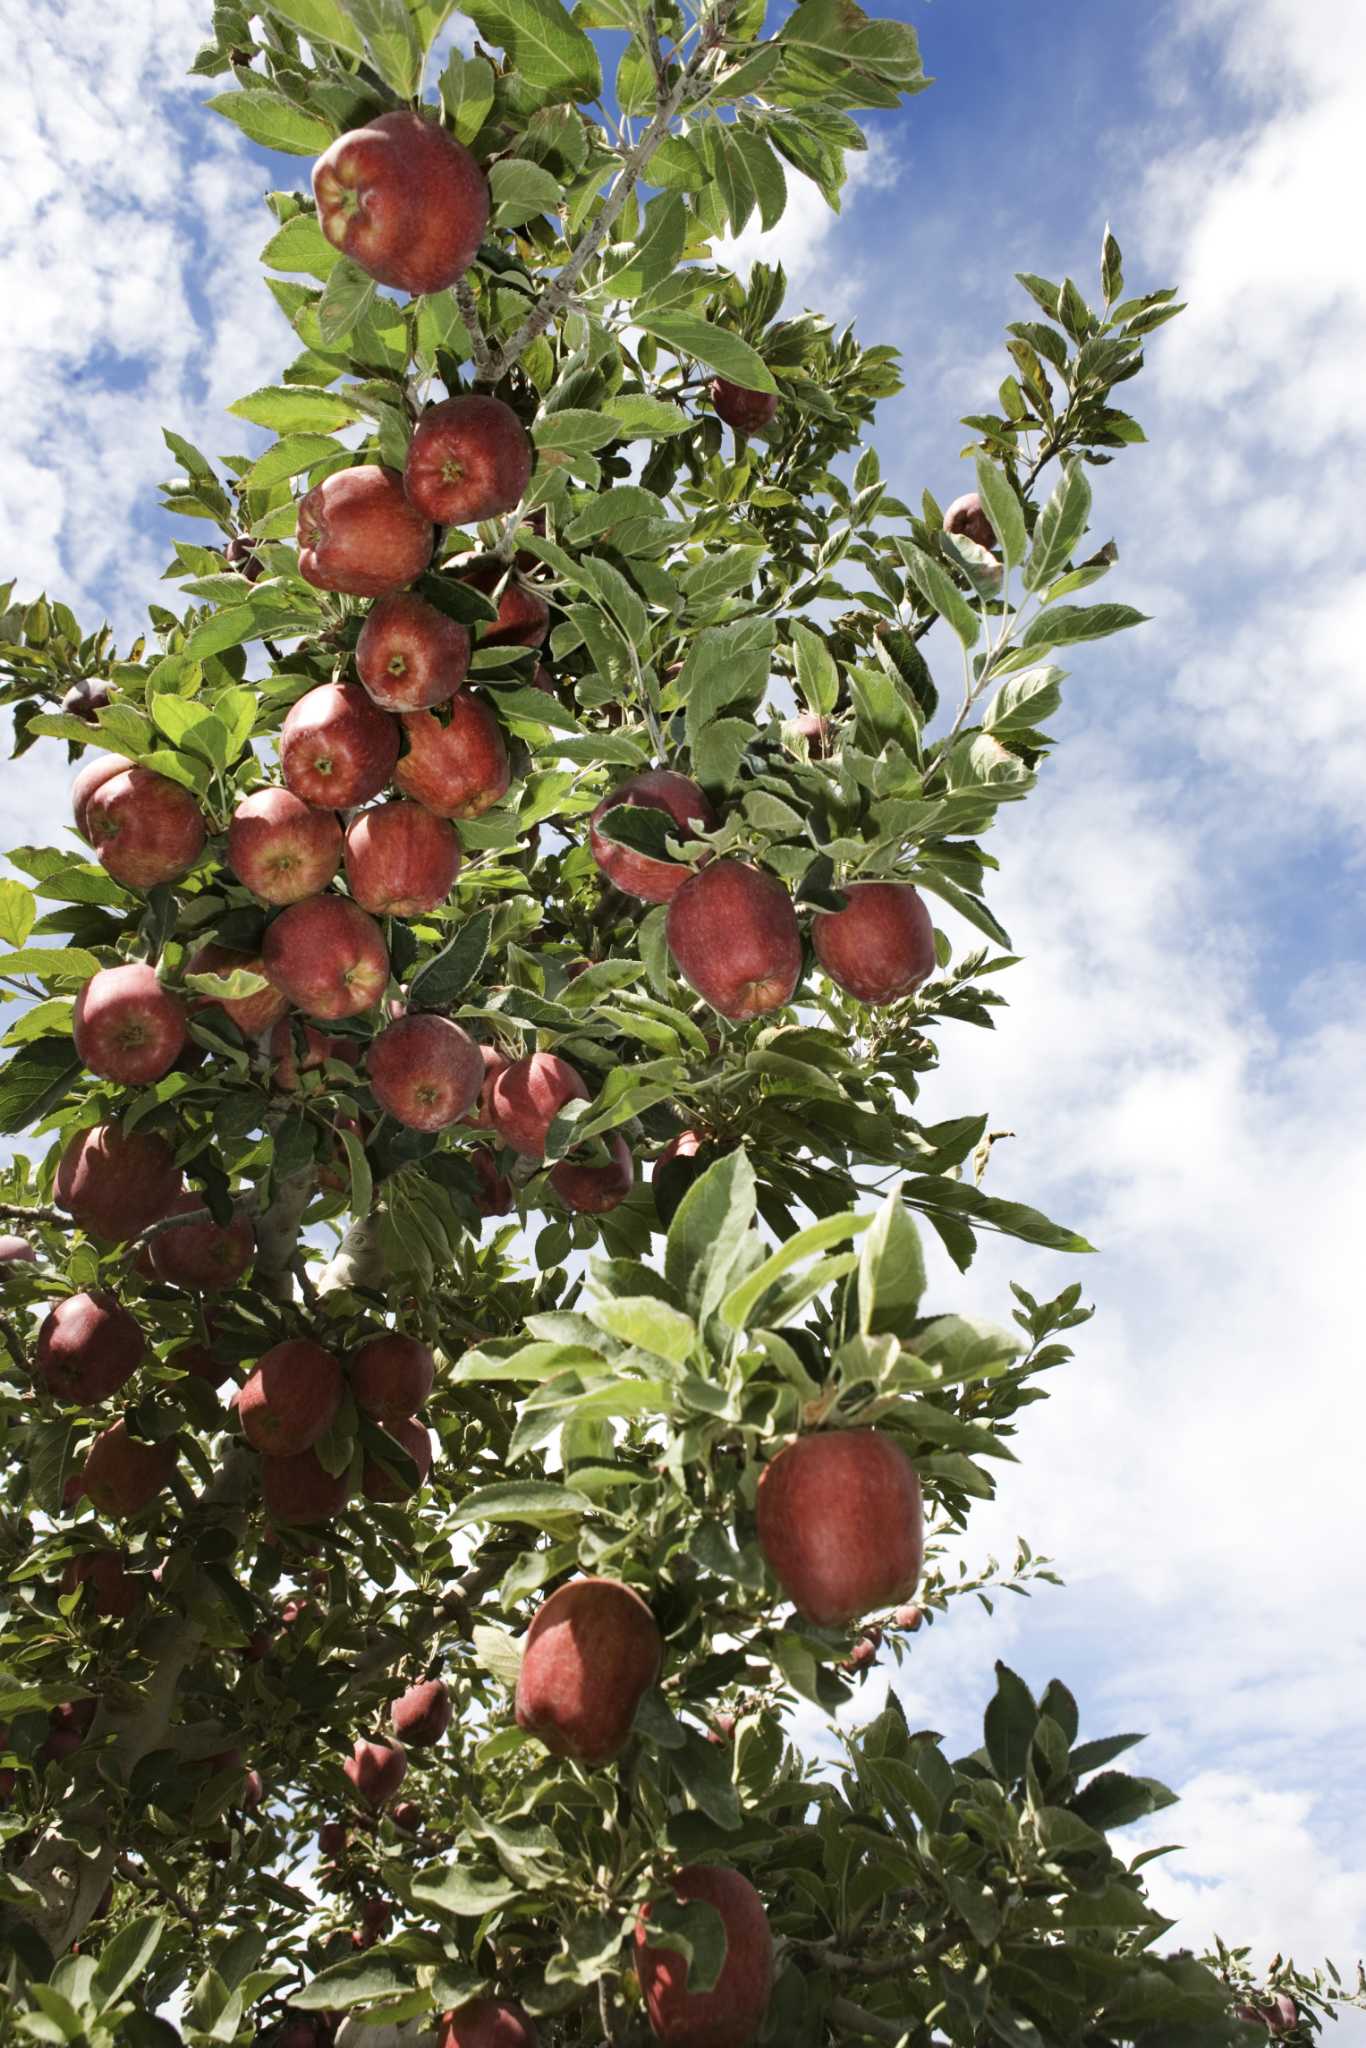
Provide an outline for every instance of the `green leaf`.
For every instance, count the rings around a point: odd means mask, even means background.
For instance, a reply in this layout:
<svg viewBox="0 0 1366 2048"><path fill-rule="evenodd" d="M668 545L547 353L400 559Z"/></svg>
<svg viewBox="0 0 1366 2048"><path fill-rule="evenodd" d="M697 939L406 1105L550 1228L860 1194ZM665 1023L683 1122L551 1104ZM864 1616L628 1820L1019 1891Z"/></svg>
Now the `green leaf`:
<svg viewBox="0 0 1366 2048"><path fill-rule="evenodd" d="M1100 1768L1147 1738L1142 1733L1125 1733L1107 1738L1101 1738L1078 1746L1071 1751L1068 1761L1069 1768L1075 1776L1080 1777Z"/></svg>
<svg viewBox="0 0 1366 2048"><path fill-rule="evenodd" d="M983 726L999 735L1033 730L1060 708L1062 700L1060 685L1064 672L1054 666L1044 666L1028 670L1007 679L990 703L983 717Z"/></svg>
<svg viewBox="0 0 1366 2048"><path fill-rule="evenodd" d="M1133 1778L1119 1772L1103 1771L1080 1790L1070 1804L1070 1810L1089 1825L1104 1832L1127 1825L1176 1803L1176 1795L1158 1781L1146 1778Z"/></svg>
<svg viewBox="0 0 1366 2048"><path fill-rule="evenodd" d="M821 1219L799 1231L772 1253L726 1295L720 1306L721 1318L734 1328L743 1328L766 1292L781 1276L810 1255L860 1234L872 1225L873 1217L850 1211Z"/></svg>
<svg viewBox="0 0 1366 2048"><path fill-rule="evenodd" d="M687 236L687 209L678 193L663 193L652 198L646 206L644 221L634 241L608 250L596 289L614 298L635 298L673 273L682 256Z"/></svg>
<svg viewBox="0 0 1366 2048"><path fill-rule="evenodd" d="M622 1341L677 1364L685 1362L692 1353L698 1341L697 1327L691 1318L656 1297L642 1295L604 1299L593 1306L590 1316L596 1325Z"/></svg>
<svg viewBox="0 0 1366 2048"><path fill-rule="evenodd" d="M317 387L295 386L262 387L234 402L228 409L233 415L281 434L304 432L332 432L363 417L362 410L341 393Z"/></svg>
<svg viewBox="0 0 1366 2048"><path fill-rule="evenodd" d="M0 938L9 946L22 947L32 928L37 916L37 905L33 894L24 884L13 878L0 878Z"/></svg>
<svg viewBox="0 0 1366 2048"><path fill-rule="evenodd" d="M979 493L985 510L1000 544L1007 568L1024 560L1027 544L1027 536L1023 510L1016 493L1004 473L980 450L975 458Z"/></svg>
<svg viewBox="0 0 1366 2048"><path fill-rule="evenodd" d="M0 974L11 976L31 975L42 980L63 983L83 983L99 970L100 962L94 954L82 948L25 948L7 955L0 955Z"/></svg>
<svg viewBox="0 0 1366 2048"><path fill-rule="evenodd" d="M985 1743L995 1772L1002 1785L1009 1789L1023 1774L1038 1720L1038 1711L1028 1686L999 1659L996 1664L997 1690L987 1707L984 1718Z"/></svg>
<svg viewBox="0 0 1366 2048"><path fill-rule="evenodd" d="M533 429L532 438L539 451L558 450L573 453L592 451L617 438L616 424L601 412L567 408L542 415Z"/></svg>
<svg viewBox="0 0 1366 2048"><path fill-rule="evenodd" d="M917 1228L896 1193L889 1193L873 1220L862 1245L858 1270L859 1328L864 1335L897 1334L915 1317L926 1283L924 1256Z"/></svg>
<svg viewBox="0 0 1366 2048"><path fill-rule="evenodd" d="M790 630L795 653L798 685L809 706L819 714L828 716L834 712L838 701L839 671L824 639L810 627L794 620Z"/></svg>
<svg viewBox="0 0 1366 2048"><path fill-rule="evenodd" d="M341 1135L347 1159L350 1182L350 1208L353 1216L365 1216L370 1212L373 1190L373 1179L362 1141L355 1133L342 1126Z"/></svg>
<svg viewBox="0 0 1366 2048"><path fill-rule="evenodd" d="M559 0L468 0L465 8L485 39L506 50L513 68L545 96L591 102L601 96L603 81L597 51L589 36L577 27Z"/></svg>
<svg viewBox="0 0 1366 2048"><path fill-rule="evenodd" d="M465 1497L446 1524L452 1529L479 1522L510 1522L541 1528L554 1528L567 1517L576 1518L592 1511L592 1502L570 1488L545 1482L528 1481L502 1483L479 1489Z"/></svg>
<svg viewBox="0 0 1366 2048"><path fill-rule="evenodd" d="M1046 586L1065 564L1085 531L1090 515L1092 500L1091 488L1082 463L1078 461L1066 466L1037 520L1032 547L1023 577L1025 588L1030 591Z"/></svg>
<svg viewBox="0 0 1366 2048"><path fill-rule="evenodd" d="M214 96L206 105L234 122L251 140L267 148L290 154L315 156L328 148L334 138L334 128L320 118L305 111L283 95L265 88L254 87Z"/></svg>
<svg viewBox="0 0 1366 2048"><path fill-rule="evenodd" d="M319 462L345 456L346 452L338 442L324 434L300 433L279 440L254 463L243 481L247 490L267 489L309 469Z"/></svg>
<svg viewBox="0 0 1366 2048"><path fill-rule="evenodd" d="M95 2011L101 2011L116 2003L148 1966L156 1952L166 1931L166 1921L160 1913L139 1916L121 1928L109 1941L100 1954L91 1983L91 1997Z"/></svg>
<svg viewBox="0 0 1366 2048"><path fill-rule="evenodd" d="M964 595L959 591L946 570L922 550L903 537L897 536L897 547L914 583L926 601L950 626L965 647L971 648L979 637L981 626L980 617Z"/></svg>
<svg viewBox="0 0 1366 2048"><path fill-rule="evenodd" d="M306 36L309 41L326 43L356 56L363 55L364 47L361 35L336 0L264 0L265 11Z"/></svg>
<svg viewBox="0 0 1366 2048"><path fill-rule="evenodd" d="M1124 284L1121 249L1107 222L1103 235L1101 263L1102 286L1107 308L1122 300Z"/></svg>
<svg viewBox="0 0 1366 2048"><path fill-rule="evenodd" d="M1147 616L1129 606L1118 604L1104 604L1088 607L1058 605L1038 614L1026 627L1020 643L1023 648L1046 648L1096 639L1147 622Z"/></svg>
<svg viewBox="0 0 1366 2048"><path fill-rule="evenodd" d="M718 1826L733 1832L741 1826L743 1817L737 1792L731 1781L731 1754L729 1745L712 1743L689 1727L683 1745L666 1751L668 1762L682 1786L700 1809Z"/></svg>
<svg viewBox="0 0 1366 2048"><path fill-rule="evenodd" d="M689 1996L699 1996L715 1989L727 1956L726 1928L717 1908L700 1899L685 1902L671 1896L652 1901L649 1920L650 1947L680 1955L687 1964L684 1981Z"/></svg>
<svg viewBox="0 0 1366 2048"><path fill-rule="evenodd" d="M987 1227L1045 1248L1076 1253L1091 1253L1096 1248L1074 1231L1054 1223L1038 1211L1026 1205L993 1197L970 1185L940 1177L925 1177L904 1182L901 1196L913 1206L930 1212L937 1208L970 1218L977 1227Z"/></svg>
<svg viewBox="0 0 1366 2048"><path fill-rule="evenodd" d="M488 179L494 208L494 220L497 225L520 225L544 214L556 212L562 196L562 189L558 180L545 168L527 159L514 157L501 159L491 166Z"/></svg>
<svg viewBox="0 0 1366 2048"><path fill-rule="evenodd" d="M642 328L682 355L693 357L725 378L747 390L777 393L779 388L763 360L753 348L739 337L699 316L682 312L655 314L643 311L638 321Z"/></svg>
<svg viewBox="0 0 1366 2048"><path fill-rule="evenodd" d="M423 53L406 0L341 0L341 4L363 34L375 64L386 82L401 98L408 99L416 93L421 74Z"/></svg>
<svg viewBox="0 0 1366 2048"><path fill-rule="evenodd" d="M467 58L457 49L452 49L441 78L440 88L443 104L457 138L467 145L478 135L493 104L495 86L492 68L486 57Z"/></svg>
<svg viewBox="0 0 1366 2048"><path fill-rule="evenodd" d="M674 404L642 394L629 394L607 398L601 409L602 413L617 423L619 437L623 439L663 438L691 430L697 425L696 421Z"/></svg>
<svg viewBox="0 0 1366 2048"><path fill-rule="evenodd" d="M924 78L915 29L895 21L869 18L852 0L803 0L778 32L778 42L799 46L839 65L866 69L888 84L903 88L914 87Z"/></svg>
<svg viewBox="0 0 1366 2048"><path fill-rule="evenodd" d="M482 966L490 945L493 917L491 912L483 911L467 919L444 949L425 964L414 977L408 988L409 1006L443 1010L472 982Z"/></svg>
<svg viewBox="0 0 1366 2048"><path fill-rule="evenodd" d="M376 301L376 282L348 259L341 259L330 273L316 310L323 341L328 347L334 347L354 331Z"/></svg>
<svg viewBox="0 0 1366 2048"><path fill-rule="evenodd" d="M711 1312L724 1291L727 1278L753 1222L757 1203L755 1171L743 1146L711 1165L687 1190L669 1226L665 1257L665 1276L673 1291L702 1317Z"/></svg>
<svg viewBox="0 0 1366 2048"><path fill-rule="evenodd" d="M414 1988L416 1979L415 1966L410 1959L388 1953L383 1947L349 1956L325 1969L289 1998L291 2008L307 2011L328 2009L349 2010L355 2007L393 1998L400 1993Z"/></svg>

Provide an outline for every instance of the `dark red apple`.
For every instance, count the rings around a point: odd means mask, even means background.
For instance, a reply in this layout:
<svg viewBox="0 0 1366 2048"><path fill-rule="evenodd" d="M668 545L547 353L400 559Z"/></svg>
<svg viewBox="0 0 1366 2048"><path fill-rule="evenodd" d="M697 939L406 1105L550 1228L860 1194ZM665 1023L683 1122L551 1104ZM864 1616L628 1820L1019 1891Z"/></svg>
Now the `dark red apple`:
<svg viewBox="0 0 1366 2048"><path fill-rule="evenodd" d="M327 1472L312 1449L297 1453L277 1456L264 1455L261 1460L262 1495L272 1521L283 1524L311 1525L334 1520L344 1511L352 1492L350 1468L335 1477Z"/></svg>
<svg viewBox="0 0 1366 2048"><path fill-rule="evenodd" d="M524 1157L543 1160L548 1131L557 1114L570 1101L590 1098L590 1092L582 1077L567 1061L551 1053L536 1053L507 1065L494 1079L490 1101L493 1124L501 1138Z"/></svg>
<svg viewBox="0 0 1366 2048"><path fill-rule="evenodd" d="M352 1933L352 1948L360 1953L376 1945L387 1933L393 1919L393 1910L388 1901L381 1899L368 1899L363 1906L361 1927Z"/></svg>
<svg viewBox="0 0 1366 2048"><path fill-rule="evenodd" d="M594 860L609 880L626 893L651 903L669 902L695 871L684 862L656 859L604 838L598 828L607 814L620 806L649 808L667 814L678 828L674 836L684 840L715 829L719 821L711 804L697 784L669 770L651 770L628 778L600 802L590 817L589 840Z"/></svg>
<svg viewBox="0 0 1366 2048"><path fill-rule="evenodd" d="M359 1797L374 1809L382 1808L394 1797L406 1774L407 1764L406 1755L401 1744L382 1736L371 1741L361 1737L354 1743L353 1756L344 1763L343 1770Z"/></svg>
<svg viewBox="0 0 1366 2048"><path fill-rule="evenodd" d="M511 1213L515 1207L515 1200L510 1180L498 1171L495 1155L488 1147L478 1146L468 1155L478 1181L473 1203L482 1218Z"/></svg>
<svg viewBox="0 0 1366 2048"><path fill-rule="evenodd" d="M266 932L262 962L272 983L285 997L314 1019L331 1021L358 1014L375 1006L389 979L389 956L380 928L359 905L338 896L319 896L281 910Z"/></svg>
<svg viewBox="0 0 1366 2048"><path fill-rule="evenodd" d="M197 863L207 839L204 817L193 794L178 783L136 765L104 778L83 800L84 830L100 861L112 878L125 886L142 891L180 879Z"/></svg>
<svg viewBox="0 0 1366 2048"><path fill-rule="evenodd" d="M422 1810L416 1803L409 1801L400 1801L391 1808L389 1817L395 1827L406 1833L415 1834L420 1831L423 1820Z"/></svg>
<svg viewBox="0 0 1366 2048"><path fill-rule="evenodd" d="M679 1134L664 1147L653 1162L652 1177L656 1175L674 1159L695 1157L706 1141L704 1135L694 1130L685 1130Z"/></svg>
<svg viewBox="0 0 1366 2048"><path fill-rule="evenodd" d="M533 2022L519 2003L479 1996L442 2015L434 2048L538 2048L539 2034Z"/></svg>
<svg viewBox="0 0 1366 2048"><path fill-rule="evenodd" d="M87 815L87 808L93 795L106 781L131 769L135 764L126 757L115 754L100 755L83 766L73 781L71 792L73 816L77 831L89 844L91 839Z"/></svg>
<svg viewBox="0 0 1366 2048"><path fill-rule="evenodd" d="M520 419L502 400L481 393L451 397L429 408L419 420L408 448L403 482L410 502L436 525L465 525L495 518L514 509L525 494L532 473L533 447Z"/></svg>
<svg viewBox="0 0 1366 2048"><path fill-rule="evenodd" d="M496 621L481 623L475 630L480 646L538 646L545 640L549 627L549 610L544 598L508 572L508 565L495 558L477 563L462 574L460 580L490 596L502 585Z"/></svg>
<svg viewBox="0 0 1366 2048"><path fill-rule="evenodd" d="M398 1332L387 1332L364 1341L350 1358L350 1385L357 1405L364 1413L384 1423L410 1418L420 1409L432 1391L435 1369L433 1354L428 1346Z"/></svg>
<svg viewBox="0 0 1366 2048"><path fill-rule="evenodd" d="M399 729L393 718L374 704L364 690L352 683L318 685L295 702L285 719L280 742L281 768L287 788L304 802L326 810L344 810L368 801L387 785L399 754Z"/></svg>
<svg viewBox="0 0 1366 2048"><path fill-rule="evenodd" d="M99 1704L97 1699L90 1697L53 1706L49 1715L49 1733L37 1753L37 1762L65 1761L81 1747L91 1727Z"/></svg>
<svg viewBox="0 0 1366 2048"><path fill-rule="evenodd" d="M340 1365L333 1354L309 1339L289 1339L271 1348L261 1358L237 1398L237 1414L246 1439L256 1449L279 1459L311 1449L328 1430L335 1418L345 1389Z"/></svg>
<svg viewBox="0 0 1366 2048"><path fill-rule="evenodd" d="M604 1135L611 1158L606 1164L581 1163L567 1158L555 1163L548 1176L552 1188L568 1208L580 1213L599 1214L612 1211L629 1197L634 1183L634 1165L630 1147L618 1131Z"/></svg>
<svg viewBox="0 0 1366 2048"><path fill-rule="evenodd" d="M686 1960L676 1951L649 1944L650 1904L643 1908L635 1934L635 1963L652 2033L670 2048L748 2048L763 2023L772 1990L774 1963L772 1936L763 1904L753 1886L741 1874L722 1866L691 1866L679 1871L672 1884L679 1901L701 1900L719 1912L726 1933L726 1957L714 1989L704 1993L688 1991Z"/></svg>
<svg viewBox="0 0 1366 2048"><path fill-rule="evenodd" d="M328 240L370 277L415 296L446 291L464 275L475 258L488 222L491 202L487 180L472 154L436 121L407 108L382 114L339 137L313 166L312 183L321 227Z"/></svg>
<svg viewBox="0 0 1366 2048"><path fill-rule="evenodd" d="M331 1860L338 1860L345 1854L348 1844L348 1830L342 1822L326 1822L320 1827L318 1835L318 1846L321 1854Z"/></svg>
<svg viewBox="0 0 1366 2048"><path fill-rule="evenodd" d="M60 707L61 712L93 725L97 719L98 712L112 701L114 693L109 680L101 678L85 678L73 685L62 697Z"/></svg>
<svg viewBox="0 0 1366 2048"><path fill-rule="evenodd" d="M779 394L752 390L717 376L710 384L709 393L717 415L738 434L749 435L761 430L772 422L779 408Z"/></svg>
<svg viewBox="0 0 1366 2048"><path fill-rule="evenodd" d="M209 1217L160 1231L151 1240L152 1264L158 1279L194 1292L216 1292L235 1285L251 1264L255 1251L255 1231L249 1216L235 1215L228 1226L220 1226ZM204 1197L198 1193L186 1193L177 1198L169 1214L185 1214L204 1207Z"/></svg>
<svg viewBox="0 0 1366 2048"><path fill-rule="evenodd" d="M401 719L407 746L393 773L394 784L405 794L443 818L475 818L504 797L511 783L510 763L501 725L484 700L467 691L453 698L440 717L431 710L407 714Z"/></svg>
<svg viewBox="0 0 1366 2048"><path fill-rule="evenodd" d="M769 1013L791 1001L803 963L800 930L789 893L776 877L740 861L726 858L705 866L684 883L669 904L665 936L676 966L695 991L723 1015L738 1021Z"/></svg>
<svg viewBox="0 0 1366 2048"><path fill-rule="evenodd" d="M411 592L398 592L379 599L370 611L356 645L356 667L362 683L375 705L393 713L431 708L452 698L464 684L470 656L470 636L466 627Z"/></svg>
<svg viewBox="0 0 1366 2048"><path fill-rule="evenodd" d="M963 495L952 502L944 516L945 533L962 535L985 549L996 549L997 536L985 511L979 493L972 492Z"/></svg>
<svg viewBox="0 0 1366 2048"><path fill-rule="evenodd" d="M255 583L263 573L263 567L254 539L248 535L233 535L223 552L228 567L238 572L249 583Z"/></svg>
<svg viewBox="0 0 1366 2048"><path fill-rule="evenodd" d="M245 1038L256 1038L268 1031L286 1015L290 1000L277 986L269 985L252 993L236 997L196 993L191 1004L192 1014L219 1009L235 1024ZM270 980L263 957L238 951L212 942L200 947L187 962L187 974L212 976L225 981L238 972Z"/></svg>
<svg viewBox="0 0 1366 2048"><path fill-rule="evenodd" d="M138 1321L107 1291L77 1293L53 1306L40 1329L34 1353L34 1373L53 1397L70 1405L93 1406L116 1393L139 1367L147 1353L146 1337Z"/></svg>
<svg viewBox="0 0 1366 2048"><path fill-rule="evenodd" d="M612 1579L585 1577L562 1586L542 1604L525 1635L514 1709L518 1726L536 1736L550 1752L595 1768L613 1759L625 1748L639 1702L660 1676L663 1645L651 1609L635 1590Z"/></svg>
<svg viewBox="0 0 1366 2048"><path fill-rule="evenodd" d="M346 833L345 854L346 876L353 898L372 914L420 915L447 901L459 873L462 855L460 836L449 822L415 801L394 800L361 813L351 821Z"/></svg>
<svg viewBox="0 0 1366 2048"><path fill-rule="evenodd" d="M180 1000L163 988L151 964L132 962L98 970L81 990L74 1007L73 1032L76 1053L93 1073L126 1086L146 1086L164 1077L184 1049L187 1038L187 1015Z"/></svg>
<svg viewBox="0 0 1366 2048"><path fill-rule="evenodd" d="M133 1437L121 1419L97 1436L87 1452L83 1472L84 1490L99 1512L119 1520L135 1516L170 1485L177 1464L174 1442L152 1442Z"/></svg>
<svg viewBox="0 0 1366 2048"><path fill-rule="evenodd" d="M227 862L240 882L262 900L273 905L290 904L322 891L335 875L342 858L342 833L337 818L287 789L272 787L251 793L238 804L230 822L227 839Z"/></svg>
<svg viewBox="0 0 1366 2048"><path fill-rule="evenodd" d="M812 920L812 940L815 957L833 981L869 1006L886 1006L914 992L937 968L933 923L921 897L911 884L867 882L848 886L846 908L837 912L818 912Z"/></svg>
<svg viewBox="0 0 1366 2048"><path fill-rule="evenodd" d="M453 1707L447 1687L437 1678L412 1685L390 1705L390 1719L395 1734L406 1747L430 1747L439 1742L449 1728Z"/></svg>
<svg viewBox="0 0 1366 2048"><path fill-rule="evenodd" d="M480 1094L477 1104L464 1121L475 1128L494 1129L492 1110L492 1088L498 1077L511 1063L507 1056L495 1047L481 1044L480 1050L484 1071Z"/></svg>
<svg viewBox="0 0 1366 2048"><path fill-rule="evenodd" d="M433 1462L429 1431L418 1422L410 1419L393 1419L383 1425L385 1430L412 1459L417 1469L416 1483L407 1483L381 1463L379 1454L367 1456L363 1464L361 1486L365 1497L376 1502L398 1503L409 1498L426 1483Z"/></svg>
<svg viewBox="0 0 1366 2048"><path fill-rule="evenodd" d="M760 1546L784 1593L808 1620L827 1627L852 1622L873 1609L895 1606L915 1592L923 1561L923 1510L920 1480L909 1458L892 1438L874 1429L834 1430L797 1439L764 1468L758 1485L757 1520Z"/></svg>
<svg viewBox="0 0 1366 2048"><path fill-rule="evenodd" d="M478 1099L484 1073L478 1045L461 1027L439 1014L415 1013L401 1017L378 1034L371 1043L366 1060L371 1086L379 1105L408 1128L435 1132L461 1120Z"/></svg>
<svg viewBox="0 0 1366 2048"><path fill-rule="evenodd" d="M153 1222L166 1215L181 1187L182 1177L171 1148L163 1137L143 1127L129 1134L113 1121L77 1132L64 1147L56 1173L55 1202L91 1235L110 1242L125 1242L139 1235Z"/></svg>
<svg viewBox="0 0 1366 2048"><path fill-rule="evenodd" d="M79 1608L102 1618L126 1619L136 1608L142 1597L142 1589L137 1580L126 1571L122 1556L113 1550L98 1549L70 1559L64 1568L61 1581L62 1593L70 1593L80 1586L87 1588Z"/></svg>
<svg viewBox="0 0 1366 2048"><path fill-rule="evenodd" d="M379 597L409 585L428 565L434 548L435 530L405 499L400 473L382 466L363 465L331 473L300 500L297 530L300 574L316 588L366 597Z"/></svg>

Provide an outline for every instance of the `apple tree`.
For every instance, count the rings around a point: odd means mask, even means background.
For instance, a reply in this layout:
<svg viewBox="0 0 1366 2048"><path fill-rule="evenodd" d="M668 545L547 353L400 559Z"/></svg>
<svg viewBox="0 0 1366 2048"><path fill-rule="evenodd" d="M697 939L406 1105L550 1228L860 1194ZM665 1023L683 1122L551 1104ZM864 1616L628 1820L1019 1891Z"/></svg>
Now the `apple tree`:
<svg viewBox="0 0 1366 2048"><path fill-rule="evenodd" d="M836 204L862 113L888 113L926 86L914 32L841 0L702 0L471 0L476 40L457 47L440 0L218 0L196 72L217 82L209 107L312 172L272 195L263 263L284 343L278 381L234 403L236 450L210 456L169 430L173 597L125 653L58 602L4 593L0 653L18 757L65 743L79 772L51 844L13 847L0 889L0 1130L23 1140L0 1182L5 1615L0 1653L0 2033L99 2048L439 2041L443 2048L788 2042L1203 2044L1315 2035L1338 1979L1174 1950L1120 1831L1173 1796L1116 1764L1139 1738L1090 1732L1061 1680L1036 1695L1003 1664L970 1755L858 1696L872 1674L939 1651L954 1604L1054 1576L1030 1550L976 1567L965 1532L1089 1313L1075 1279L1044 1302L1017 1286L997 1325L962 1314L926 1269L966 1271L984 1231L1076 1255L1084 1238L992 1190L987 1120L945 1097L955 1032L994 1023L1012 943L988 903L986 831L1033 790L1064 680L1057 652L1140 623L1130 606L1088 594L1115 566L1089 479L1143 433L1116 401L1175 294L1129 294L1108 232L1095 289L1026 274L996 412L972 419L966 487L904 503L883 478L871 428L901 379L897 352L789 305L781 269L725 270L717 238L782 216L793 171Z"/></svg>

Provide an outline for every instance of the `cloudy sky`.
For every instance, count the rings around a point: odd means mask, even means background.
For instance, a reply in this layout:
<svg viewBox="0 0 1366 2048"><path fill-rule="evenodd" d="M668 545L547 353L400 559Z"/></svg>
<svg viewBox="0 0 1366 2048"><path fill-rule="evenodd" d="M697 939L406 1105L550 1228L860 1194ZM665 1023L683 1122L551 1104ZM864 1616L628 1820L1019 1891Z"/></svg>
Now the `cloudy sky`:
<svg viewBox="0 0 1366 2048"><path fill-rule="evenodd" d="M1086 1731L1151 1730L1136 1764L1180 1789L1183 1805L1128 1839L1185 1845L1149 1872L1156 1898L1195 1947L1213 1934L1351 1966L1366 1946L1366 1642L1361 1603L1366 1366L1353 1295L1366 1224L1361 795L1366 758L1366 574L1357 483L1366 465L1366 295L1358 207L1366 154L1366 12L1342 0L1158 0L1140 9L1048 0L891 0L919 29L935 89L883 126L837 220L808 192L762 246L788 263L794 302L832 309L906 352L907 390L879 427L883 465L906 494L962 489L960 414L980 408L1002 376L1001 327L1029 313L1014 270L1093 281L1102 227L1114 223L1133 291L1177 283L1191 311L1156 337L1133 401L1151 442L1096 476L1098 530L1122 551L1108 594L1138 604L1154 622L1074 661L1060 748L1039 795L999 832L996 906L1024 956L998 1033L951 1036L928 1106L942 1117L983 1108L1017 1136L994 1155L989 1187L1037 1203L1086 1232L1105 1255L1078 1267L1012 1246L984 1253L965 1290L942 1273L943 1300L1000 1316L1008 1276L1050 1294L1080 1271L1099 1312L1049 1403L1030 1412L1019 1465L971 1533L973 1560L1025 1533L1069 1584L978 1618L962 1610L921 1638L901 1683L914 1716L968 1745L998 1655L1039 1688L1056 1672L1080 1697ZM208 14L207 0L0 0L9 54L0 83L0 380L10 421L0 487L4 571L132 632L170 552L154 506L164 422L217 451L241 445L223 406L280 369L290 341L255 268L270 226L259 197L282 170L196 106L205 88L183 76ZM11 835L46 830L66 777L31 755L7 791ZM1366 2042L1366 2020L1347 2019L1333 2040Z"/></svg>

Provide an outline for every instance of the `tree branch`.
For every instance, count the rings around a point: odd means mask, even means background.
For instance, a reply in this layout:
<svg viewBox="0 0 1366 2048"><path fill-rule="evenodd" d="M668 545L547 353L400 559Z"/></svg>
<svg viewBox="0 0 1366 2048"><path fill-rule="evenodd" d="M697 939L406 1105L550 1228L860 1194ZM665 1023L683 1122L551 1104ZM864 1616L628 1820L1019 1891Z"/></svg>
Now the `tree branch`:
<svg viewBox="0 0 1366 2048"><path fill-rule="evenodd" d="M63 1212L53 1207L0 1202L0 1218L33 1224L48 1223L69 1227L71 1219Z"/></svg>
<svg viewBox="0 0 1366 2048"><path fill-rule="evenodd" d="M477 382L495 383L500 372L496 370L488 341L483 329L473 291L466 277L462 277L453 288L461 316L470 338L472 359L475 366Z"/></svg>

